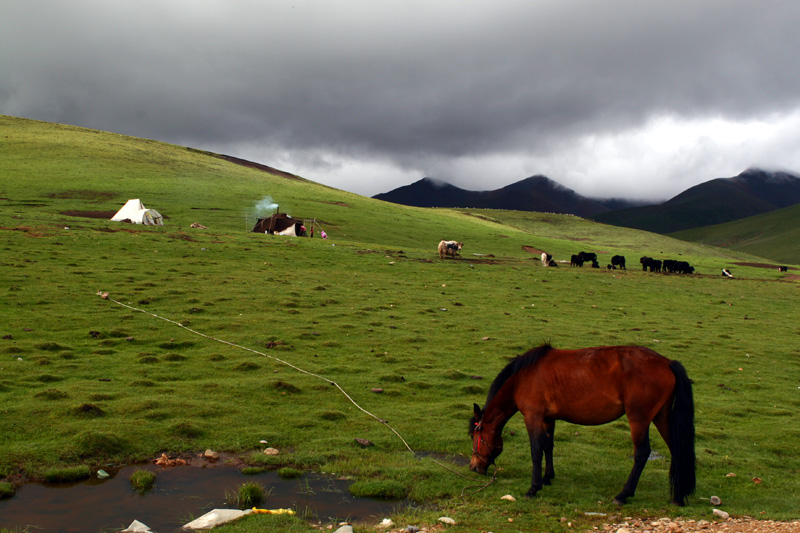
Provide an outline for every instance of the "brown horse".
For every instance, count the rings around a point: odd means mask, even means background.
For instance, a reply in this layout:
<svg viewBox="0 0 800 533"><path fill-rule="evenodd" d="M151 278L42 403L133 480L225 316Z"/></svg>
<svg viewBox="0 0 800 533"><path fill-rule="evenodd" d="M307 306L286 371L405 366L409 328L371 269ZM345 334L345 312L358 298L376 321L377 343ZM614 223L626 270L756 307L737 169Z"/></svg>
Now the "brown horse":
<svg viewBox="0 0 800 533"><path fill-rule="evenodd" d="M636 486L650 454L649 425L653 423L671 451L670 482L672 503L682 505L695 488L694 411L691 381L682 365L644 347L632 346L599 347L574 350L557 350L546 343L514 359L500 372L491 385L484 409L474 403L474 416L470 421L469 434L474 439L470 470L483 474L503 450L502 431L507 422L518 410L523 414L530 441L533 469L531 486L526 495L532 497L554 478L553 453L555 420L561 420L582 425L601 425L627 415L634 447L634 464L627 481L614 501L620 505L635 494ZM543 454L546 461L544 476L541 467Z"/></svg>

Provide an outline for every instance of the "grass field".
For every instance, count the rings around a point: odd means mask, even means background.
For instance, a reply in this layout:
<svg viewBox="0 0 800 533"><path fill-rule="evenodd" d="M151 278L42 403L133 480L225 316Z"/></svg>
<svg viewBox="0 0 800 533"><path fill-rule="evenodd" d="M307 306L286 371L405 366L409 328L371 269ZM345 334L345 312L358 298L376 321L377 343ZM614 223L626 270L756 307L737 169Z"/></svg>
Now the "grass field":
<svg viewBox="0 0 800 533"><path fill-rule="evenodd" d="M0 483L40 477L50 468L148 461L162 454L196 453L208 448L241 454L251 464L333 473L354 479L354 490L407 497L412 503L392 516L397 524L432 524L444 514L458 521L453 531L557 531L588 528L602 520L584 513L710 518L709 496L718 494L731 514L777 519L796 518L800 500L797 411L800 406L800 327L793 319L800 285L789 275L753 265L769 261L744 254L560 215L496 211L420 209L383 203L302 180L276 176L194 150L78 128L0 117L0 338ZM638 343L682 362L694 380L699 490L685 509L668 507L668 458L650 461L632 501L621 512L610 503L630 471L632 451L625 419L602 427L556 426L556 480L533 500L522 498L530 483L530 445L520 416L508 423L496 482L476 494L473 489L487 481L454 464L465 480L431 461L416 458L390 429L356 407L330 383L281 363L277 358L336 383L364 408L394 428L416 453L468 458L472 444L465 434L473 402L483 405L489 384L508 359L547 339L560 348ZM317 219L331 237L329 241L250 234L255 204L269 195L294 217ZM132 197L168 216L165 227L143 227L63 214L72 211L113 212ZM615 253L627 256L630 270L543 268L535 250L545 250L561 261L582 250L597 252L603 267ZM226 531L312 530L304 518L259 515L228 527ZM697 267L698 275L680 276L641 272L638 257L685 259ZM466 242L460 258L440 261L434 250L442 237ZM191 332L152 313L207 335L262 352L246 351ZM260 454L260 439L284 451L275 457ZM653 449L668 457L666 447L653 430ZM353 439L367 438L376 445L362 449ZM209 226L206 230L189 228L193 221ZM718 275L727 266L735 279ZM499 500L510 492L518 502Z"/></svg>

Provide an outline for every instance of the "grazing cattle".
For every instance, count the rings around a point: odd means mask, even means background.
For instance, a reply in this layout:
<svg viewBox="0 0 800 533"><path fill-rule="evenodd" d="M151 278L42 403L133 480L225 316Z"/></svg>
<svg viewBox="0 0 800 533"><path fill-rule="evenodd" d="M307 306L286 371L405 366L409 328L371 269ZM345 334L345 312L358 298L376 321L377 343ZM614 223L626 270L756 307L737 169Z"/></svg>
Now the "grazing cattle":
<svg viewBox="0 0 800 533"><path fill-rule="evenodd" d="M672 260L668 259L663 261L662 271L666 273L693 274L695 269L688 262L684 261L680 261Z"/></svg>
<svg viewBox="0 0 800 533"><path fill-rule="evenodd" d="M599 264L595 259L592 263L591 267L594 268L599 268Z"/></svg>
<svg viewBox="0 0 800 533"><path fill-rule="evenodd" d="M645 256L639 259L644 271L650 270L650 272L661 272L662 266L662 261L654 259L650 257Z"/></svg>
<svg viewBox="0 0 800 533"><path fill-rule="evenodd" d="M625 261L625 257L620 255L616 255L612 257L611 262L612 267L618 268L621 269L626 270Z"/></svg>
<svg viewBox="0 0 800 533"><path fill-rule="evenodd" d="M558 267L558 263L553 260L552 261L552 256L548 256L551 258L548 261L548 266L553 267Z"/></svg>
<svg viewBox="0 0 800 533"><path fill-rule="evenodd" d="M576 267L582 267L584 262L583 259L581 259L580 255L573 254L571 257L571 261L570 266Z"/></svg>
<svg viewBox="0 0 800 533"><path fill-rule="evenodd" d="M731 272L727 269L723 268L722 271L722 275L727 276L725 277L733 278L733 276Z"/></svg>
<svg viewBox="0 0 800 533"><path fill-rule="evenodd" d="M778 272L786 272L788 271L788 267L786 266L779 266L778 268Z"/></svg>
<svg viewBox="0 0 800 533"><path fill-rule="evenodd" d="M580 258L583 262L590 262L594 263L597 262L597 257L596 253L591 253L583 252L583 251L578 254Z"/></svg>
<svg viewBox="0 0 800 533"><path fill-rule="evenodd" d="M439 242L438 251L440 259L444 259L445 255L449 255L454 258L458 252L462 250L463 244L462 242L452 241L447 241L443 240Z"/></svg>
<svg viewBox="0 0 800 533"><path fill-rule="evenodd" d="M662 270L662 261L660 260L652 259L650 262L649 269L650 267L650 272L661 272Z"/></svg>
<svg viewBox="0 0 800 533"><path fill-rule="evenodd" d="M550 254L546 254L548 253L544 252L541 254L541 258L542 266L546 267L549 266L554 266L552 260L553 256Z"/></svg>

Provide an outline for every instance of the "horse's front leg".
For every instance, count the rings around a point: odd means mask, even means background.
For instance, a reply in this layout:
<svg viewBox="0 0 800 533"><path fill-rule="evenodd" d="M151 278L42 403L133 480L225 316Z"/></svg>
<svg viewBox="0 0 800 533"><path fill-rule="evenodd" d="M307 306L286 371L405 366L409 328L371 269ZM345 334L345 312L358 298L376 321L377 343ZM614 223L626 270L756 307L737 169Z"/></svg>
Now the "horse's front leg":
<svg viewBox="0 0 800 533"><path fill-rule="evenodd" d="M530 488L526 495L528 497L533 497L543 487L542 470L542 459L547 439L547 434L541 424L537 424L534 428L528 427L529 439L530 440L532 464L532 479Z"/></svg>
<svg viewBox="0 0 800 533"><path fill-rule="evenodd" d="M543 485L551 485L551 480L555 477L553 461L554 438L555 420L551 421L546 421L545 432L546 430L546 438L544 447L545 469L543 480Z"/></svg>

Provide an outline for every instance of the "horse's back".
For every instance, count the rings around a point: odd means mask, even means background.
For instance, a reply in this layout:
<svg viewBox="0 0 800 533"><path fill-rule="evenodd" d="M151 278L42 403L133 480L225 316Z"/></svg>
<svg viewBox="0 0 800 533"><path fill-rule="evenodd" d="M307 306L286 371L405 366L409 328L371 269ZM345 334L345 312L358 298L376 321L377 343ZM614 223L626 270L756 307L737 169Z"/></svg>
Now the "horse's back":
<svg viewBox="0 0 800 533"><path fill-rule="evenodd" d="M546 416L584 425L602 424L617 419L636 405L661 405L669 398L674 387L675 379L670 367L670 360L654 351L641 346L608 346L573 350L552 349L534 365L519 376L517 400L521 411L525 410L524 406L537 410L544 408Z"/></svg>

